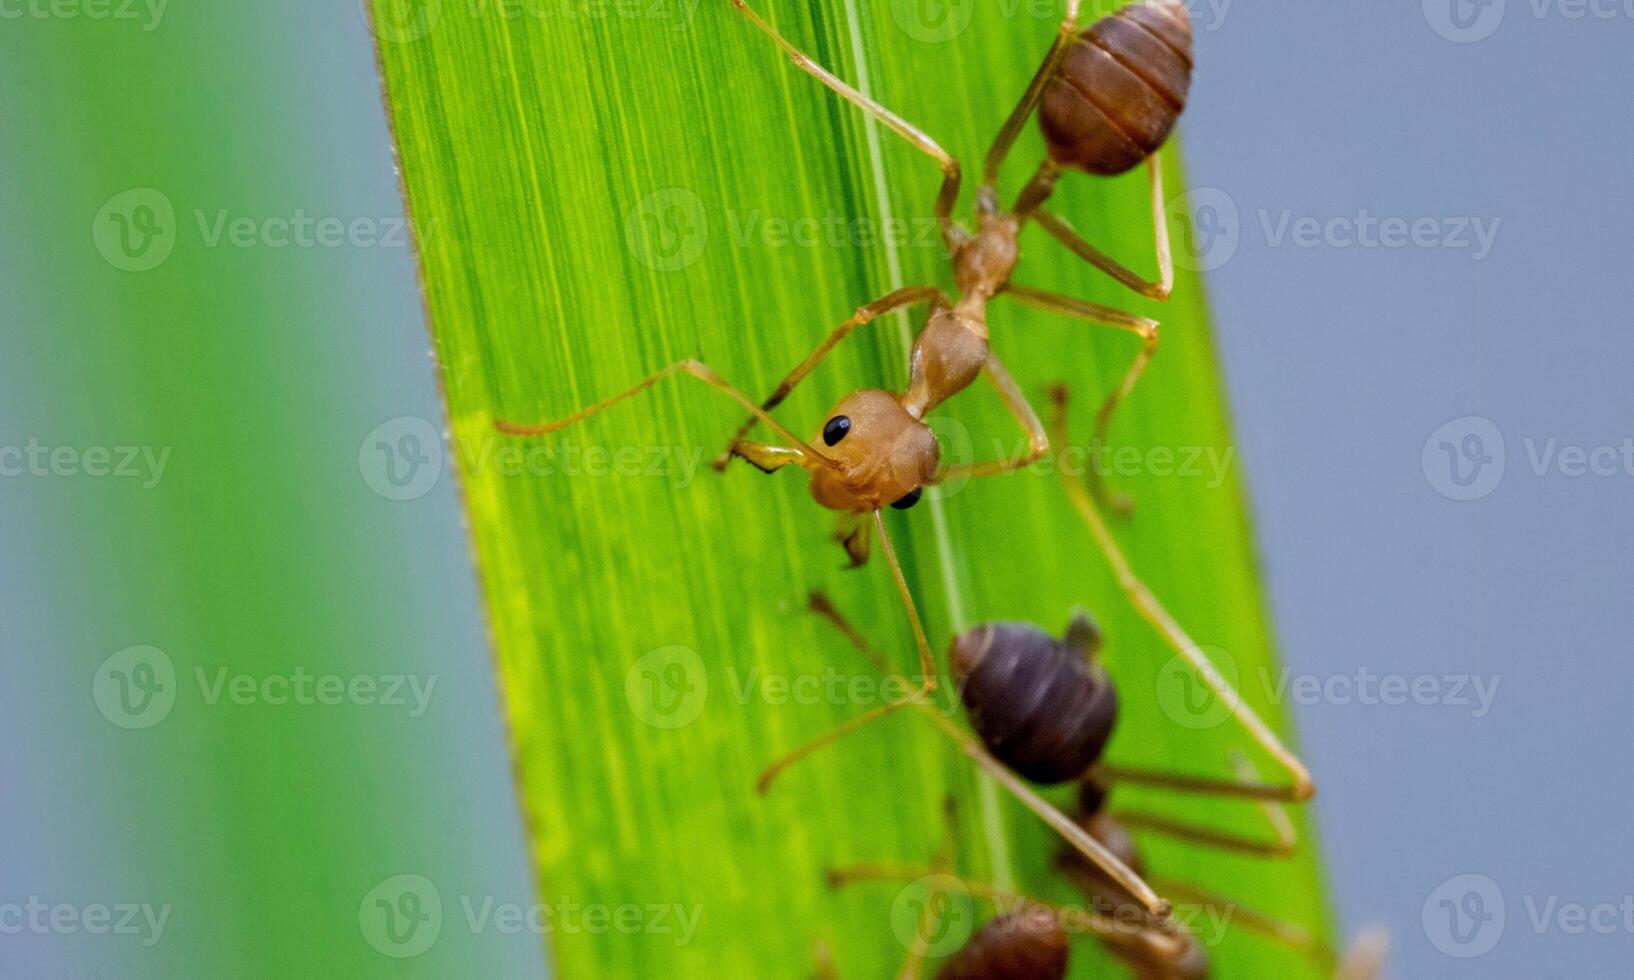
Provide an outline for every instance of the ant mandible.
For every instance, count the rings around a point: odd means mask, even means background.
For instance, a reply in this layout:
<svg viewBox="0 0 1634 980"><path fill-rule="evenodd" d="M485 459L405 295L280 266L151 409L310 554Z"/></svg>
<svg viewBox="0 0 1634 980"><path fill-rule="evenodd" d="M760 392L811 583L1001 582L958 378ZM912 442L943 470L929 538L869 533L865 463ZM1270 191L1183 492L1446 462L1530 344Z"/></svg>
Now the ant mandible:
<svg viewBox="0 0 1634 980"><path fill-rule="evenodd" d="M821 506L841 513L840 538L855 565L867 561L870 523L880 540L915 636L925 694L937 688L934 658L881 515L884 506L905 509L917 503L926 485L1011 472L1042 458L1049 450L1048 433L1012 377L988 344L987 303L1002 292L1030 306L1139 334L1146 343L1100 412L1097 432L1104 433L1115 407L1137 382L1156 349L1159 324L1151 319L1012 283L1021 225L1031 218L1091 264L1143 295L1166 298L1173 280L1158 153L1184 107L1192 66L1190 18L1179 0L1144 0L1079 31L1080 0L1071 0L1052 47L987 154L973 233L951 219L961 182L960 166L933 139L808 58L742 0L730 2L807 73L936 160L945 173L935 212L952 257L959 300L953 301L935 286L906 286L865 305L835 330L759 405L696 358L674 363L610 398L551 423L525 424L496 420L499 432L521 436L545 436L608 409L671 377L686 375L704 382L750 410L718 466L737 455L768 474L791 465L808 471L810 492ZM871 320L922 302L931 302L931 315L913 345L907 391L859 390L841 399L819 431L821 451L795 435L768 414L850 333ZM1148 283L1095 248L1042 207L1065 168L1107 175L1129 171L1144 160L1149 167L1159 280ZM924 419L931 410L972 384L985 375L1028 436L1029 450L1017 458L943 465L937 441ZM1033 111L1039 111L1049 154L1008 212L997 206L997 172ZM754 422L764 423L784 444L746 441Z"/></svg>

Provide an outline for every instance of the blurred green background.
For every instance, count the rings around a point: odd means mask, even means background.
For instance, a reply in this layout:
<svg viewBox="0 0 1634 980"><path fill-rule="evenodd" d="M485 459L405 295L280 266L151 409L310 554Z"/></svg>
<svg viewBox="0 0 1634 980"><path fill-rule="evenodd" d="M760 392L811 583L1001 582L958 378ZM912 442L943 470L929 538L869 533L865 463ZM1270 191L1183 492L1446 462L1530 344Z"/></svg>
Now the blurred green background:
<svg viewBox="0 0 1634 980"><path fill-rule="evenodd" d="M0 311L0 496L0 924L0 973L9 976L540 975L544 951L536 933L505 934L490 918L475 935L466 914L532 902L492 676L452 482L433 443L442 425L365 23L355 3L175 3L9 7L0 23ZM427 954L402 961L378 953L359 917L372 888L399 874L422 875L442 902L440 931L428 908L393 907L402 928L437 937Z"/></svg>

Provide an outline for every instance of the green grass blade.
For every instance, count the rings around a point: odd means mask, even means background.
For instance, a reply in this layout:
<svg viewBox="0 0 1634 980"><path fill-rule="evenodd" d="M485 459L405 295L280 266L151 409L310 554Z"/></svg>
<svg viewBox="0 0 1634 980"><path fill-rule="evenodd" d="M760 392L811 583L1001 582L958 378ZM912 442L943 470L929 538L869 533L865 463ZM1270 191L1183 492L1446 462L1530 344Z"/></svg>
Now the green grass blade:
<svg viewBox="0 0 1634 980"><path fill-rule="evenodd" d="M822 586L907 670L912 642L883 564L842 572L830 522L794 475L707 471L740 413L699 384L676 380L547 441L496 438L493 418L557 418L678 359L696 355L753 393L763 392L854 307L903 283L947 282L946 260L927 217L939 175L932 165L793 69L722 0L597 6L571 18L564 7L467 1L420 5L374 0L387 96L420 245L426 296L492 629L542 899L556 907L676 906L698 919L687 934L671 915L656 929L557 920L550 944L563 977L800 976L819 938L834 946L843 977L879 977L903 956L891 924L894 887L827 890L824 866L866 860L925 861L941 836L940 800L950 792L962 801L961 871L1067 899L1048 872L1055 841L911 716L891 720L794 770L766 801L753 795L754 775L777 752L879 701L845 685L871 669L803 609L806 590ZM1126 709L1115 758L1225 773L1235 730L1181 728L1159 710L1159 676L1169 655L1123 600L1051 475L1031 473L971 485L889 521L938 648L957 626L995 617L1060 626L1078 604L1101 620ZM1114 433L1133 452L1111 479L1140 499L1139 516L1119 528L1137 564L1202 642L1230 653L1252 704L1265 703L1269 637L1198 279L1184 272L1163 317L1166 346ZM817 58L931 132L972 169L1049 42L1055 18L986 5L949 41L924 41L908 4L776 2L770 17ZM1134 339L1000 303L993 311L994 344L1036 402L1054 379L1077 386L1079 431L1135 351ZM1327 917L1314 856L1274 864L1152 842L1152 866L1323 931ZM908 320L867 329L836 354L780 413L803 434L851 387L903 382ZM1059 207L1115 256L1150 263L1142 181L1067 180ZM1126 295L1033 231L1021 269L1028 283L1126 307ZM1298 975L1301 959L1239 930L1210 949L1221 977ZM989 391L944 406L983 457L1021 439ZM1251 807L1130 795L1129 799L1252 831ZM1038 137L1029 132L1006 179L1014 188L1039 157ZM1084 976L1107 959L1087 942L1077 957Z"/></svg>

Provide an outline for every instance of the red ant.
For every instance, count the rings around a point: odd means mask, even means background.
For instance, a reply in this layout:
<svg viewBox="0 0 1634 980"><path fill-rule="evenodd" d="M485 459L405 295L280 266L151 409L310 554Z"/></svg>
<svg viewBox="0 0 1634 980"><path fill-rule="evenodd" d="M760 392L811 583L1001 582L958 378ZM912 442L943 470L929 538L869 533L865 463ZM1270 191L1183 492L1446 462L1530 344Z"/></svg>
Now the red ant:
<svg viewBox="0 0 1634 980"><path fill-rule="evenodd" d="M1150 319L1013 283L1020 228L1030 218L1090 263L1141 294L1164 299L1172 287L1172 262L1166 228L1159 151L1184 107L1192 69L1190 16L1179 0L1144 0L1079 31L1080 0L1070 0L1053 45L987 154L972 232L951 218L961 184L960 165L930 137L820 66L785 39L742 0L730 2L807 73L936 160L945 175L935 212L952 259L957 301L934 286L903 287L858 308L758 405L697 359L666 367L617 395L554 422L527 425L498 420L498 431L514 435L543 436L599 413L673 376L689 375L726 394L751 412L718 465L736 455L769 473L792 465L808 471L811 495L821 506L841 513L840 537L855 565L864 562L869 551L867 515L871 515L915 634L925 694L937 687L935 663L880 512L886 506L904 509L917 503L925 487L950 480L1009 473L1042 458L1049 450L1048 432L988 342L987 304L1002 293L1025 304L1143 336L1145 345L1100 413L1099 429L1105 431L1115 406L1135 385L1155 350L1158 324ZM834 407L818 433L821 450L796 436L768 414L851 332L887 313L928 301L931 315L912 346L909 387L900 394L869 388L849 394ZM1149 167L1159 280L1148 283L1089 244L1043 206L1064 169L1111 175L1129 170L1145 161ZM944 465L937 441L924 420L927 413L974 383L985 375L1028 436L1029 450L1016 458ZM1001 165L1035 109L1045 133L1048 155L1009 211L998 207L997 177ZM782 445L744 440L756 421L766 424Z"/></svg>

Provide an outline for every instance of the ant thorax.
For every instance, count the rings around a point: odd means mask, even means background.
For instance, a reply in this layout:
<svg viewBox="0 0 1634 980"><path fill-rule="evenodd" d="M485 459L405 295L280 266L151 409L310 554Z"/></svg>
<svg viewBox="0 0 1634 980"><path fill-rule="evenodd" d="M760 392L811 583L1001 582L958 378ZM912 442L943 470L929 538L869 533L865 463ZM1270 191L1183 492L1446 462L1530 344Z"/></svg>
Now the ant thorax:
<svg viewBox="0 0 1634 980"><path fill-rule="evenodd" d="M1019 258L1018 242L1019 226L1017 219L1011 214L982 210L979 215L979 225L975 232L957 245L953 259L956 283L963 298L962 307L980 306L1003 289L1008 282Z"/></svg>
<svg viewBox="0 0 1634 980"><path fill-rule="evenodd" d="M910 385L901 399L901 405L913 418L922 419L939 404L970 386L980 375L989 355L989 341L983 311L978 308L970 311L963 305L953 308L939 308L934 311L914 342L910 360Z"/></svg>

